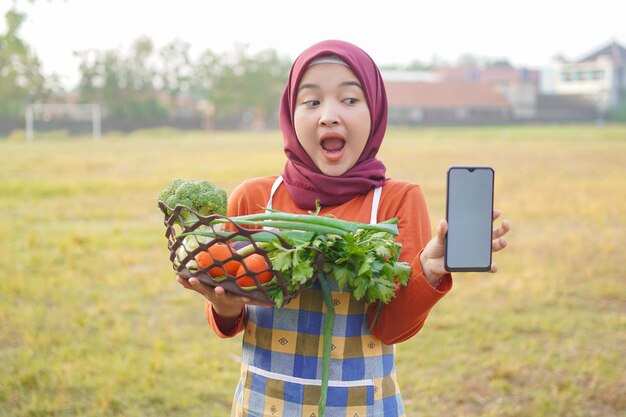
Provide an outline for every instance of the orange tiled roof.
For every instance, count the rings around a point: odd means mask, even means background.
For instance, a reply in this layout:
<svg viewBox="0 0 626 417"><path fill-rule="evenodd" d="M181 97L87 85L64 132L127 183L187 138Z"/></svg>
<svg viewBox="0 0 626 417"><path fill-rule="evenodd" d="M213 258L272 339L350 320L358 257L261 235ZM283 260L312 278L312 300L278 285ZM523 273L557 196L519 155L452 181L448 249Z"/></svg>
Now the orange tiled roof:
<svg viewBox="0 0 626 417"><path fill-rule="evenodd" d="M387 81L385 87L387 92L389 107L455 108L461 107L472 108L509 108L510 106L506 98L491 87L486 85L471 83L448 83L408 82L397 82Z"/></svg>

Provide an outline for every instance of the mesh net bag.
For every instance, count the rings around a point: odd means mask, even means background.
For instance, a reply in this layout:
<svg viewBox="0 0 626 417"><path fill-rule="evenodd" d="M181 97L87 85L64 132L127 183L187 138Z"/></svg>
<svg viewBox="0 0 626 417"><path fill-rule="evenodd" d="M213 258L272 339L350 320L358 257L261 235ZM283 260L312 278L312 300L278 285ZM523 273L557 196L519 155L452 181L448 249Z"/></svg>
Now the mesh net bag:
<svg viewBox="0 0 626 417"><path fill-rule="evenodd" d="M267 250L260 246L254 238L257 233L272 234L287 249L290 245L278 234L269 230L243 228L227 217L219 215L203 216L183 206L178 206L172 209L159 201L159 208L165 213L164 222L172 266L178 275L186 279L194 277L204 284L215 287L220 286L231 293L243 296L267 304L286 304L298 294L298 288L291 287L279 271L274 270ZM189 232L204 233L180 236ZM323 265L322 255L317 265Z"/></svg>

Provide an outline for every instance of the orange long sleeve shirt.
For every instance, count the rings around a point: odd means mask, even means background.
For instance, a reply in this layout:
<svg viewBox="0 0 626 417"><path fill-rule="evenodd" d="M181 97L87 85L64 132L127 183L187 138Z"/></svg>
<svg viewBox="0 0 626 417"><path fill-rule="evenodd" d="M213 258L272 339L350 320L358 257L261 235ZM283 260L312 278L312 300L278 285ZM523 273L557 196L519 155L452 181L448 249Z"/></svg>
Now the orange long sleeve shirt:
<svg viewBox="0 0 626 417"><path fill-rule="evenodd" d="M390 179L383 185L377 218L378 222L393 218L398 218L399 235L396 239L402 246L400 260L412 264L412 275L408 285L399 287L395 298L382 309L371 332L385 344L392 344L404 341L416 334L422 327L431 309L452 288L452 278L450 274L445 275L436 289L426 280L422 268L419 255L432 236L430 220L423 194L419 186L403 181ZM233 216L263 212L270 197L272 185L277 177L270 176L247 180L235 189L229 198L228 215ZM320 215L330 214L343 220L369 223L374 193L372 189L368 194L360 195L341 205L325 207L320 210ZM229 329L223 329L223 324L211 308L211 304L207 302L205 312L208 322L219 337L233 337L245 328L245 308L234 326ZM289 195L285 187L281 185L276 191L272 200L272 208L286 212L306 215L306 210L299 209ZM368 319L371 324L377 309L377 303L369 306Z"/></svg>

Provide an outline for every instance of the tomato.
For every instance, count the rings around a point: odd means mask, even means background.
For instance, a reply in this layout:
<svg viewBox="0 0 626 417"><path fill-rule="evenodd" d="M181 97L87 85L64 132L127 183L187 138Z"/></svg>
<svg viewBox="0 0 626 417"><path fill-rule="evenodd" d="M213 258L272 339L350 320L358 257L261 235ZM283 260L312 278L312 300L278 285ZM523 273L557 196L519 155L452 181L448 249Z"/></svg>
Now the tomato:
<svg viewBox="0 0 626 417"><path fill-rule="evenodd" d="M235 260L229 260L233 255L228 245L224 243L218 242L208 247L207 251L200 252L195 258L199 268L208 268L207 273L213 277L221 277L227 275L235 276L240 266L239 262ZM218 264L218 262L225 262L222 264Z"/></svg>
<svg viewBox="0 0 626 417"><path fill-rule="evenodd" d="M237 276L241 276L236 281L240 287L252 287L258 285L254 279L255 275L260 284L266 283L274 277L264 256L255 253L248 256L244 259L237 272ZM244 263L247 268L253 274L249 274L244 266Z"/></svg>

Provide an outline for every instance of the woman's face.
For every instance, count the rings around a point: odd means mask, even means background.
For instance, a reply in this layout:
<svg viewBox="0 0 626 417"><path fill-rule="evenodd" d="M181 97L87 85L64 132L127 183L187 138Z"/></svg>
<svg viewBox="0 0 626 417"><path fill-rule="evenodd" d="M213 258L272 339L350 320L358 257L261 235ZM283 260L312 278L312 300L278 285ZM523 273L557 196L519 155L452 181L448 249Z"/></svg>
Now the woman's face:
<svg viewBox="0 0 626 417"><path fill-rule="evenodd" d="M340 176L356 164L367 142L371 128L370 112L360 83L355 75L347 66L333 63L315 64L307 69L299 84L294 113L294 125L299 142L320 171L329 176Z"/></svg>

